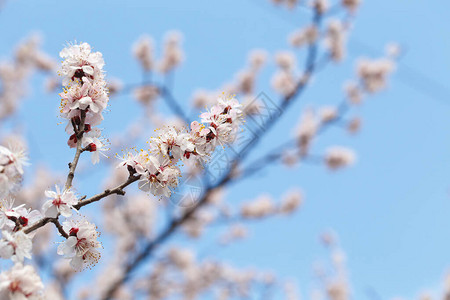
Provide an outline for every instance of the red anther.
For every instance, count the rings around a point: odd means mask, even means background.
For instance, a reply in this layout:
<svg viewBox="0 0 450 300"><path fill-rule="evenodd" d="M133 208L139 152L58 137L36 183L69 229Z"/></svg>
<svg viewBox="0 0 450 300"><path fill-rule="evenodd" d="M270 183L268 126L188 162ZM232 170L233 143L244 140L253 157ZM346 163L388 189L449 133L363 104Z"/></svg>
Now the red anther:
<svg viewBox="0 0 450 300"><path fill-rule="evenodd" d="M77 142L77 138L76 134L72 134L69 139L69 140L73 140L74 144L75 143Z"/></svg>
<svg viewBox="0 0 450 300"><path fill-rule="evenodd" d="M91 129L91 125L89 124L85 124L84 130L85 132L89 132Z"/></svg>

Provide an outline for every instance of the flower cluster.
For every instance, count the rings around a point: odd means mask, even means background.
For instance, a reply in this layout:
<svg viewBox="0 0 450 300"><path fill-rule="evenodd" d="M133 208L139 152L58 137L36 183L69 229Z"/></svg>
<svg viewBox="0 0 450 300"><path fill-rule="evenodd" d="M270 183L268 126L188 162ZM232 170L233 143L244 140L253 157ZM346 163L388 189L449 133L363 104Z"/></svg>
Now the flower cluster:
<svg viewBox="0 0 450 300"><path fill-rule="evenodd" d="M294 189L289 191L281 199L280 203L276 203L272 197L268 195L264 194L259 196L255 199L251 201L244 203L241 208L240 212L240 216L244 219L257 219L267 217L272 215L281 214L290 214L296 211L301 205L303 200L303 196L301 190Z"/></svg>
<svg viewBox="0 0 450 300"><path fill-rule="evenodd" d="M61 99L61 103L60 112L62 117L69 120L66 130L70 136L67 144L71 147L83 147L84 149L93 153L92 161L95 165L99 160L99 152L105 150L105 142L100 138L101 134L100 130L92 128L100 123L103 119L102 112L107 106L109 99L103 70L104 62L101 52L92 52L90 45L86 43L76 45L69 45L60 52L60 56L64 59L59 73L63 78L64 91L60 93Z"/></svg>
<svg viewBox="0 0 450 300"><path fill-rule="evenodd" d="M28 265L24 266L20 264L15 264L13 268L7 271L0 273L0 298L3 299L24 300L25 299L31 300L36 299L42 299L42 291L44 287L40 278L37 274L33 267Z"/></svg>
<svg viewBox="0 0 450 300"><path fill-rule="evenodd" d="M218 145L224 146L226 144L233 142L242 117L241 104L234 98L227 98L221 97L218 101L217 105L213 106L210 111L201 114L201 123L195 121L190 124L190 130L181 130L174 127L165 127L156 138L151 138L149 142L150 148L148 151L142 150L134 152L129 152L123 157L123 161L119 165L119 167L127 167L130 173L142 176L138 186L143 190L151 192L154 196L162 196L169 197L173 189L177 187L178 183L178 179L181 175L180 169L176 164L180 161L186 161L190 160L203 161L211 154Z"/></svg>
<svg viewBox="0 0 450 300"><path fill-rule="evenodd" d="M45 72L48 76L53 71L56 64L49 56L40 49L41 39L39 35L34 34L21 41L15 48L13 58L8 61L1 60L0 63L0 92L0 120L3 120L15 113L20 106L23 99L27 94L27 82L35 71Z"/></svg>
<svg viewBox="0 0 450 300"><path fill-rule="evenodd" d="M41 291L43 287L39 277L31 266L23 266L24 258L31 259L32 249L32 240L33 234L26 234L23 230L41 218L40 212L35 210L27 209L24 204L15 206L11 196L15 195L20 184L24 172L23 168L27 163L28 158L25 153L24 147L17 143L8 148L0 146L0 196L2 199L0 202L0 230L1 234L0 243L0 257L4 259L10 259L14 264L11 270L0 273L0 299L37 299L41 295Z"/></svg>
<svg viewBox="0 0 450 300"><path fill-rule="evenodd" d="M333 146L328 149L325 158L325 162L328 167L332 170L338 169L343 167L348 166L353 164L355 160L355 153L350 149L338 146Z"/></svg>
<svg viewBox="0 0 450 300"><path fill-rule="evenodd" d="M317 41L319 33L317 27L313 25L311 25L304 28L297 30L290 34L288 38L290 45L294 47L299 48L305 45L309 45L312 44Z"/></svg>
<svg viewBox="0 0 450 300"><path fill-rule="evenodd" d="M295 55L291 52L284 51L276 53L275 58L276 63L280 69L273 75L271 82L272 87L278 92L283 95L286 96L294 92L296 88L298 80L298 76L296 74L296 66L297 64Z"/></svg>
<svg viewBox="0 0 450 300"><path fill-rule="evenodd" d="M246 115L255 115L260 113L261 103L255 93L256 91L256 84L258 77L261 73L268 59L268 52L262 49L252 49L248 55L246 65L236 73L233 80L228 82L213 91L201 89L194 92L192 99L193 105L197 108L202 109L206 106L214 105L219 97L224 94L230 95L232 94L239 95L243 108L243 113Z"/></svg>
<svg viewBox="0 0 450 300"><path fill-rule="evenodd" d="M99 235L95 225L85 220L79 221L71 220L63 223L63 230L69 234L69 236L66 241L59 245L57 252L70 260L70 264L74 269L78 271L96 264L100 258L101 254L97 249L102 247L100 242L97 239Z"/></svg>
<svg viewBox="0 0 450 300"><path fill-rule="evenodd" d="M24 258L31 258L32 243L31 240L32 236L24 233L21 229L26 227L34 223L41 218L40 212L36 210L26 209L24 204L14 207L14 202L12 201L3 201L0 205L0 228L2 235L2 239L0 239L0 257L7 259L11 259L15 262L23 263Z"/></svg>
<svg viewBox="0 0 450 300"><path fill-rule="evenodd" d="M336 62L340 62L344 58L345 52L345 46L346 36L345 32L346 28L342 22L338 20L333 20L329 22L327 30L327 34L325 42L328 49L330 53L332 59Z"/></svg>
<svg viewBox="0 0 450 300"><path fill-rule="evenodd" d="M342 4L349 12L353 13L357 10L361 3L361 0L342 0Z"/></svg>
<svg viewBox="0 0 450 300"><path fill-rule="evenodd" d="M0 196L7 196L17 191L18 186L19 187L22 180L23 170L23 166L27 165L28 158L25 154L25 150L18 146L14 147L10 147L11 149L1 146L0 147Z"/></svg>
<svg viewBox="0 0 450 300"><path fill-rule="evenodd" d="M387 84L387 80L389 75L393 72L395 68L395 64L391 59L387 58L381 58L373 60L367 59L362 59L358 62L357 67L357 73L362 83L363 89L367 92L371 94L378 92L385 88Z"/></svg>

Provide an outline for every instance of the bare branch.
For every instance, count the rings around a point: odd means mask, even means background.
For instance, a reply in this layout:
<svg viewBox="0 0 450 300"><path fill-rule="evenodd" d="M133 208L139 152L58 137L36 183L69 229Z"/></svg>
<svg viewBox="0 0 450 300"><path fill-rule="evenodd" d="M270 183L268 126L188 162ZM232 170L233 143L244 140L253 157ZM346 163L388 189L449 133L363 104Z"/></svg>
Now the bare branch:
<svg viewBox="0 0 450 300"><path fill-rule="evenodd" d="M76 152L73 160L69 165L69 171L65 185L65 190L69 189L72 185L73 177L74 179L75 172L79 159L80 156L83 151L82 146L82 137L84 133L85 121L86 116L86 112L85 110L81 110L81 118L79 126L77 127L74 121L72 119L72 123L77 139L77 143Z"/></svg>
<svg viewBox="0 0 450 300"><path fill-rule="evenodd" d="M74 209L78 209L91 203L96 202L110 195L114 194L121 195L125 195L124 188L141 178L138 176L130 175L126 181L120 185L115 188L106 190L85 200L86 196L83 196L80 200L78 204L74 205ZM68 236L63 230L58 220L59 215L55 218L45 217L40 220L24 230L26 234L30 233L47 224L48 223L54 223L61 235L67 238Z"/></svg>
<svg viewBox="0 0 450 300"><path fill-rule="evenodd" d="M131 184L132 183L140 179L140 176L135 176L133 175L128 177L128 178L125 182L113 189L107 189L103 192L92 197L81 201L78 204L74 205L75 210L76 209L80 209L82 207L94 202L96 202L110 195L114 194L121 195L125 195L125 193L124 188Z"/></svg>
<svg viewBox="0 0 450 300"><path fill-rule="evenodd" d="M159 92L160 90L162 96L165 101L175 114L179 116L181 118L188 124L190 124L190 120L185 113L173 96L169 90L164 86L159 86Z"/></svg>

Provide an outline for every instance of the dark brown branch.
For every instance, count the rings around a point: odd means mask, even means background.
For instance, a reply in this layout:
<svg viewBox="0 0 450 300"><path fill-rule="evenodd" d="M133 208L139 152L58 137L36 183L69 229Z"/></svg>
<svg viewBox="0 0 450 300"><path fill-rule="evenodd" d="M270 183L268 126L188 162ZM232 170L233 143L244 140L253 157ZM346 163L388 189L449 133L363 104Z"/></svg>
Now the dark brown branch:
<svg viewBox="0 0 450 300"><path fill-rule="evenodd" d="M41 227L42 227L48 223L52 222L52 220L53 218L44 217L46 218L43 218L29 227L28 226L25 230L24 228L24 233L28 234Z"/></svg>
<svg viewBox="0 0 450 300"><path fill-rule="evenodd" d="M107 189L101 193L94 196L90 198L80 201L78 204L74 205L75 210L76 209L80 209L82 207L94 202L96 202L110 195L114 194L121 195L125 195L125 193L124 188L131 184L132 183L140 179L140 176L135 176L133 175L128 177L127 181L126 181L120 185L115 188L111 189Z"/></svg>
<svg viewBox="0 0 450 300"><path fill-rule="evenodd" d="M83 152L82 147L82 137L84 133L85 121L86 116L86 112L85 110L81 110L81 114L80 123L78 127L77 126L73 120L72 121L73 128L77 138L77 142L76 151L73 161L69 164L69 171L65 185L66 190L70 188L75 175L75 171L81 154Z"/></svg>
<svg viewBox="0 0 450 300"><path fill-rule="evenodd" d="M39 221L35 223L31 226L24 229L24 233L28 234L41 227L42 227L48 223L53 223L56 227L61 235L66 238L68 238L69 237L67 233L64 230L58 219L59 215L58 213L58 216L54 218L47 217L43 218Z"/></svg>
<svg viewBox="0 0 450 300"><path fill-rule="evenodd" d="M125 195L124 188L141 178L138 176L130 175L126 181L120 185L112 189L107 189L101 193L87 199L85 195L80 199L78 204L74 205L74 208L78 210L82 207L94 202L96 202L110 195L114 194L121 195ZM45 217L40 220L24 230L26 234L30 233L47 224L48 223L54 223L61 235L67 238L68 237L63 230L58 220L59 215L55 218Z"/></svg>
<svg viewBox="0 0 450 300"><path fill-rule="evenodd" d="M64 230L61 224L59 223L58 218L55 218L50 221L55 225L59 232L63 237L67 239L69 236Z"/></svg>

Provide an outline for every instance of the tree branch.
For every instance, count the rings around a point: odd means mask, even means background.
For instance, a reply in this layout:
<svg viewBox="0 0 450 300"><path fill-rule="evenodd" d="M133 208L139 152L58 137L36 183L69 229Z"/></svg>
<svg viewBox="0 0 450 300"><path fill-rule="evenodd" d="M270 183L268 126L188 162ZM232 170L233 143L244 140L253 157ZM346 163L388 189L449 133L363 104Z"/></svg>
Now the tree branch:
<svg viewBox="0 0 450 300"><path fill-rule="evenodd" d="M77 143L76 152L73 160L69 165L69 172L65 185L65 189L67 190L72 186L72 182L75 174L75 172L79 159L80 156L83 151L82 146L82 137L84 133L85 121L86 116L86 112L85 110L81 110L80 124L78 125L78 129L74 121L72 119L72 123L77 139Z"/></svg>
<svg viewBox="0 0 450 300"><path fill-rule="evenodd" d="M188 124L190 124L190 120L187 116L184 111L179 105L169 90L164 86L159 86L158 88L161 93L161 95L165 101L175 114L179 116L181 118Z"/></svg>
<svg viewBox="0 0 450 300"><path fill-rule="evenodd" d="M132 183L140 179L140 176L136 176L132 175L128 177L128 178L125 182L115 188L111 189L107 189L101 193L87 199L80 201L78 204L74 205L75 210L76 209L80 209L82 207L94 202L96 202L110 195L114 194L121 195L125 195L125 193L124 188L131 184Z"/></svg>
<svg viewBox="0 0 450 300"><path fill-rule="evenodd" d="M110 195L114 194L121 195L125 195L124 188L141 178L138 176L130 175L126 181L120 185L112 189L107 189L101 193L98 194L87 199L84 195L80 200L78 204L74 205L74 208L78 210L82 207L94 202L96 202ZM28 234L49 223L54 223L61 235L67 238L68 236L64 231L61 226L58 220L59 215L55 218L45 217L40 220L24 230L24 233Z"/></svg>
<svg viewBox="0 0 450 300"><path fill-rule="evenodd" d="M239 177L241 179L252 175L258 171L276 162L281 159L284 152L286 150L291 146L294 145L297 139L293 138L276 147L270 151L265 155L249 163L249 167L243 170ZM332 120L322 124L319 128L315 136L316 137L325 132L329 128L337 123L342 120L348 111L349 108L346 100L343 100L337 109L338 115ZM303 160L308 159L308 155L302 158Z"/></svg>
<svg viewBox="0 0 450 300"><path fill-rule="evenodd" d="M247 150L253 147L260 139L280 118L285 110L293 101L303 91L309 80L299 80L294 91L283 99L281 106L281 114L269 123L265 124L267 127L259 131L259 134L255 135L245 148L245 150L240 152L230 166L228 170L224 175L221 180L214 185L207 188L200 201L193 207L187 211L180 217L175 219L153 240L148 243L125 267L123 271L123 275L117 280L112 283L101 298L103 300L110 300L119 287L129 280L133 271L147 258L151 255L153 251L156 247L164 242L187 220L201 207L208 202L208 198L214 190L227 184L231 179L232 172L239 161L244 158L251 151ZM318 47L317 42L309 46L305 66L305 70L304 74L308 79L314 71ZM321 17L316 11L312 19L315 25L320 25Z"/></svg>

